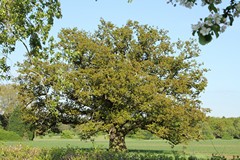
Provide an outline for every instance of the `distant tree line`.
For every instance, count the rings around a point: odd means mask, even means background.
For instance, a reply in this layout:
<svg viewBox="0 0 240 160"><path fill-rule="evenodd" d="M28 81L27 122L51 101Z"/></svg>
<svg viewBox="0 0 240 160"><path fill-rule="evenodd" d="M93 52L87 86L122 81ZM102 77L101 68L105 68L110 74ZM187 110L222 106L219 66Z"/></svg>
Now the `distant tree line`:
<svg viewBox="0 0 240 160"><path fill-rule="evenodd" d="M203 123L202 134L205 140L206 139L212 139L216 138L227 139L240 139L240 117L236 118L227 118L223 117L221 118L213 117L209 117L207 122Z"/></svg>
<svg viewBox="0 0 240 160"><path fill-rule="evenodd" d="M240 117L229 118L223 117L209 117L208 116L207 121L203 122L201 131L202 139L206 140L215 139L222 139L226 140L235 139L240 139ZM157 138L156 136L152 134L147 131L141 130L136 130L136 131L129 134L128 136L132 138L145 139L153 139Z"/></svg>

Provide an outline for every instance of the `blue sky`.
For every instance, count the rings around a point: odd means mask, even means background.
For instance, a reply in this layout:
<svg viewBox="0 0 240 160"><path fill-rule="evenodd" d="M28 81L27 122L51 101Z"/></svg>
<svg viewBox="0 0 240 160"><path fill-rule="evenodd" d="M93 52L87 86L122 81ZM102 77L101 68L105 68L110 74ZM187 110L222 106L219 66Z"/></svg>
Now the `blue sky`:
<svg viewBox="0 0 240 160"><path fill-rule="evenodd" d="M100 18L102 18L119 26L124 25L129 19L138 21L142 24L146 24L157 27L160 29L165 29L169 31L169 35L174 42L179 39L184 40L191 38L198 38L192 36L191 25L197 23L200 18L208 15L207 9L202 7L195 7L192 9L188 9L181 6L174 7L162 0L150 0L146 1L140 0L134 0L133 3L127 3L127 0L98 0L97 2L94 0L70 0L72 1L61 0L63 16L61 20L56 20L51 33L55 37L61 28L68 28L77 27L80 29L92 32L97 28ZM240 51L238 38L240 34L240 19L234 21L234 26L227 29L218 39L214 39L211 43L205 46L200 46L202 53L198 60L199 62L203 62L205 67L211 70L206 75L208 82L208 86L201 97L203 103L203 107L209 108L213 111L208 115L222 117L240 117L240 85L239 81L240 75L239 68L240 70ZM19 45L19 46L15 53L10 58L10 63L11 65L18 60L21 61L23 58L24 49Z"/></svg>

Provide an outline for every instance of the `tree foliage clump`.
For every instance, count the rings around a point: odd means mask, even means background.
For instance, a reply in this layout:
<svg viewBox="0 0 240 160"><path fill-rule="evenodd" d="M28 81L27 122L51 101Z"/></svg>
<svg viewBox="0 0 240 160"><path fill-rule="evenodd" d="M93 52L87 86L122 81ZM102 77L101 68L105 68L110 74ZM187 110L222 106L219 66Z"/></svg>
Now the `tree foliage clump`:
<svg viewBox="0 0 240 160"><path fill-rule="evenodd" d="M0 129L0 141L18 141L22 140L22 137L21 137L16 133L12 131L7 131L1 128Z"/></svg>
<svg viewBox="0 0 240 160"><path fill-rule="evenodd" d="M0 123L2 127L6 129L6 126L7 128L9 118L17 105L19 105L20 102L18 100L18 91L16 86L14 85L16 84L7 84L3 85L0 85Z"/></svg>
<svg viewBox="0 0 240 160"><path fill-rule="evenodd" d="M0 78L7 78L6 72L10 69L6 62L7 62L7 58L9 54L13 52L15 49L16 42L20 42L26 47L28 54L37 54L37 51L42 48L42 46L47 40L49 32L53 24L55 18L60 18L61 16L60 2L57 0L43 0L39 1L35 0L1 0L0 5L0 49L1 53L0 60ZM29 40L29 43L26 43L26 40ZM30 49L27 48L30 46Z"/></svg>
<svg viewBox="0 0 240 160"><path fill-rule="evenodd" d="M202 68L202 64L197 63L196 59L199 55L200 51L197 45L193 40L185 41L179 41L172 43L165 30L161 30L145 25L140 25L138 22L128 21L126 25L118 27L111 23L101 20L101 23L95 33L91 34L75 29L62 29L59 35L60 40L57 45L59 51L52 55L50 59L39 59L33 63L26 61L21 65L19 70L20 76L18 77L23 103L27 104L24 109L28 120L34 122L36 126L47 125L53 125L58 122L79 124L83 137L90 137L99 131L103 131L109 133L109 148L115 150L126 150L125 137L129 132L138 129L147 130L168 141L173 145L175 145L190 139L199 139L199 134L200 124L205 118L205 114L200 105L199 94L206 88L207 81L203 74L208 70Z"/></svg>
<svg viewBox="0 0 240 160"><path fill-rule="evenodd" d="M34 133L31 131L30 126L31 125L26 124L23 120L22 115L23 117L23 114L20 109L20 107L15 107L14 111L12 112L10 117L9 117L7 129L9 131L15 132L17 134L22 138L26 139L33 140L34 136Z"/></svg>
<svg viewBox="0 0 240 160"><path fill-rule="evenodd" d="M18 99L18 92L17 88L15 84L6 84L4 85L0 85L0 114L4 114L9 115L13 112L14 108L19 104Z"/></svg>
<svg viewBox="0 0 240 160"><path fill-rule="evenodd" d="M240 139L240 118L229 118L221 117L223 118L215 117L209 117L208 119L208 123L205 124L206 127L211 128L211 132L210 133L214 138L229 139Z"/></svg>

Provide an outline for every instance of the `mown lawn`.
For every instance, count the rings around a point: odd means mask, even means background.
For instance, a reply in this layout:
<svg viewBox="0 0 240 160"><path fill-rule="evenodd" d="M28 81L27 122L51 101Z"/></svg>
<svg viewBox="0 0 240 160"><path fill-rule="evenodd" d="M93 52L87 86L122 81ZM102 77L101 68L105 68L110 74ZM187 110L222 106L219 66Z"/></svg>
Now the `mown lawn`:
<svg viewBox="0 0 240 160"><path fill-rule="evenodd" d="M222 155L229 157L240 155L240 140L222 140L218 139L214 140L208 140L196 142L196 141L185 144L178 145L173 148L167 142L163 140L145 140L133 139L127 138L126 141L129 151L139 152L143 152L162 153L168 155L175 153L182 155L189 155L196 156L204 158L209 157L213 154L217 154ZM90 141L82 141L78 139L60 139L59 137L43 138L37 138L33 141L11 142L4 142L5 145L14 145L21 144L29 146L45 148L62 147L66 147L91 148L108 148L108 140L103 137L104 136L100 136L95 138L94 143Z"/></svg>

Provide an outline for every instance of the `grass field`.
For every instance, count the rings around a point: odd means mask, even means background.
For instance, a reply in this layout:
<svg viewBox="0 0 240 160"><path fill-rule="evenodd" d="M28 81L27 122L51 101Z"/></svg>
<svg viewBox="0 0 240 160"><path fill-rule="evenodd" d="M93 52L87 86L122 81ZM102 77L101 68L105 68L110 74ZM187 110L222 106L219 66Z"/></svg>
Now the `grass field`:
<svg viewBox="0 0 240 160"><path fill-rule="evenodd" d="M148 152L162 153L168 155L176 153L183 155L191 155L206 158L204 157L209 157L213 154L223 155L229 157L240 155L240 140L219 140L221 139L213 140L208 140L196 142L191 142L188 144L184 144L178 145L173 148L164 140L147 140L131 139L127 138L126 141L129 151ZM108 148L108 140L102 136L98 136L100 137L96 137L94 143L90 141L82 141L78 139L61 139L58 137L46 138L37 138L33 141L9 142L4 142L5 145L15 145L20 144L29 146L45 148L60 147L66 147L93 148Z"/></svg>

